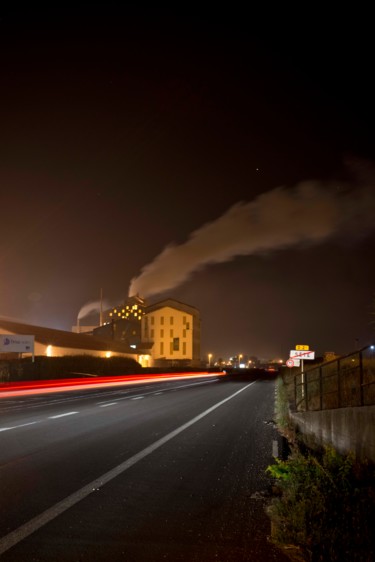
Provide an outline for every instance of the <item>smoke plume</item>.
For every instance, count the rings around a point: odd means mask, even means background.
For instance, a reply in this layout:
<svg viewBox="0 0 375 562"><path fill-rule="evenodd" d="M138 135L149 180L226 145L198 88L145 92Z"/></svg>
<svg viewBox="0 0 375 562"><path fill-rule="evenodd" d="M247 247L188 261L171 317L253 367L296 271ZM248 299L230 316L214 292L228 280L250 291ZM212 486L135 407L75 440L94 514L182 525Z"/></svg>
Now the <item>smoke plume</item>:
<svg viewBox="0 0 375 562"><path fill-rule="evenodd" d="M99 300L97 301L93 301L88 303L81 307L81 308L78 314L77 319L80 320L85 317L89 316L91 313L98 312L99 314L101 307L101 301ZM103 309L107 308L107 307L106 303L102 302Z"/></svg>
<svg viewBox="0 0 375 562"><path fill-rule="evenodd" d="M207 223L192 233L186 242L180 245L170 244L149 264L144 267L138 277L132 279L129 290L129 296L140 294L145 297L171 290L184 282L195 272L210 264L228 262L236 257L267 252L294 246L319 244L337 235L347 234L352 237L366 233L375 226L375 198L373 189L369 187L350 188L340 185L322 185L313 181L301 183L294 188L280 187L261 195L251 202L239 202L213 222Z"/></svg>

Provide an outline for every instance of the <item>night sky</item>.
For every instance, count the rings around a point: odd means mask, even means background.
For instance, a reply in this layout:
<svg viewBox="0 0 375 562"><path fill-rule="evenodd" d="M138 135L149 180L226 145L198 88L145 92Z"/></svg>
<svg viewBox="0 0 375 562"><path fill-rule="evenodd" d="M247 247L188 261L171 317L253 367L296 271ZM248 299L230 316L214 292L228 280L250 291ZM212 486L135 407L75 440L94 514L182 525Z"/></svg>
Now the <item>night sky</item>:
<svg viewBox="0 0 375 562"><path fill-rule="evenodd" d="M308 344L320 355L327 351L344 354L375 340L375 262L374 88L372 84L374 46L365 25L369 16L348 14L345 22L294 14L295 20L282 23L274 13L274 23L244 11L175 11L134 7L131 3L124 9L98 3L72 9L53 6L50 11L10 9L0 11L0 114L1 272L0 315L42 326L70 330L84 304L103 298L108 306L122 303L134 288L151 303L170 297L199 308L202 322L202 356L227 357L241 353L265 358L286 357L296 344ZM142 282L144 270L156 270L156 276ZM98 314L84 320L89 324L98 320Z"/></svg>

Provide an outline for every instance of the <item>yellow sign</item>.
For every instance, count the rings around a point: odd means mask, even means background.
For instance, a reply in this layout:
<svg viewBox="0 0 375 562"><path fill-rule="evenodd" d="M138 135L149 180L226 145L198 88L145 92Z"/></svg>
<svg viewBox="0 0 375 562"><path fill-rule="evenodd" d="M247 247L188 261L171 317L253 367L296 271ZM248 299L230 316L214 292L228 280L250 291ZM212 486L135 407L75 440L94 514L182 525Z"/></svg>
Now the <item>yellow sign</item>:
<svg viewBox="0 0 375 562"><path fill-rule="evenodd" d="M309 346L307 345L296 345L295 349L299 351L307 351L309 350Z"/></svg>

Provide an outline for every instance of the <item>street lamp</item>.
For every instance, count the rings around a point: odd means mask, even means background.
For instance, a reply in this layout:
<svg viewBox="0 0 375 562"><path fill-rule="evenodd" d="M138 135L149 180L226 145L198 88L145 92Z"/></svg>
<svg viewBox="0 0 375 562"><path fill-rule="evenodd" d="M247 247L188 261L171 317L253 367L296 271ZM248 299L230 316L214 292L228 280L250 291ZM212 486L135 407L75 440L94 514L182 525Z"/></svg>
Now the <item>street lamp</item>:
<svg viewBox="0 0 375 562"><path fill-rule="evenodd" d="M211 367L211 361L212 355L210 352L208 355L208 366Z"/></svg>

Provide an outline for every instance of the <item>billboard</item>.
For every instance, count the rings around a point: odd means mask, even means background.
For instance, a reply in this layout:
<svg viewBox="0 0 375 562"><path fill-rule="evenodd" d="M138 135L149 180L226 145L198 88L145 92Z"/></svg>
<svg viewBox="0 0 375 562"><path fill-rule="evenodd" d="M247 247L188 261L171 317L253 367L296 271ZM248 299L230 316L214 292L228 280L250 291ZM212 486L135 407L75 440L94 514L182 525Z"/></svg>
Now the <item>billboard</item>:
<svg viewBox="0 0 375 562"><path fill-rule="evenodd" d="M0 337L0 353L8 353L12 352L25 353L34 353L34 335L12 335L2 334Z"/></svg>

